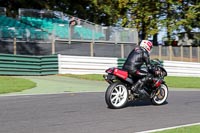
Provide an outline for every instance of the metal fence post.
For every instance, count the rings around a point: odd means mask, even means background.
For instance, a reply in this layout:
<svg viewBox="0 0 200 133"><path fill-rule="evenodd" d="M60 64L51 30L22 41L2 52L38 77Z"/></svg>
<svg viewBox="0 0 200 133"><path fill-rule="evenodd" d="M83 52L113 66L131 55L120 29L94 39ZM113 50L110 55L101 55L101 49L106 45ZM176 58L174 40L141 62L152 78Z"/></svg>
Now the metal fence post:
<svg viewBox="0 0 200 133"><path fill-rule="evenodd" d="M55 54L55 39L53 35L52 40L52 54Z"/></svg>
<svg viewBox="0 0 200 133"><path fill-rule="evenodd" d="M192 47L191 45L189 49L190 55L190 62L192 62Z"/></svg>
<svg viewBox="0 0 200 133"><path fill-rule="evenodd" d="M197 54L198 62L200 62L200 49L198 45L197 50Z"/></svg>
<svg viewBox="0 0 200 133"><path fill-rule="evenodd" d="M93 57L94 55L94 44L93 40L90 44L90 56Z"/></svg>
<svg viewBox="0 0 200 133"><path fill-rule="evenodd" d="M159 46L159 58L161 61L162 52L162 48L160 44Z"/></svg>
<svg viewBox="0 0 200 133"><path fill-rule="evenodd" d="M69 37L68 44L71 44L72 35L71 31L72 33L71 29L72 30L70 25L68 29Z"/></svg>
<svg viewBox="0 0 200 133"><path fill-rule="evenodd" d="M121 44L121 58L124 58L124 44Z"/></svg>
<svg viewBox="0 0 200 133"><path fill-rule="evenodd" d="M169 59L171 62L172 58L172 46L169 46Z"/></svg>
<svg viewBox="0 0 200 133"><path fill-rule="evenodd" d="M16 41L16 37L14 37L13 48L13 52L15 56L17 53L17 48Z"/></svg>
<svg viewBox="0 0 200 133"><path fill-rule="evenodd" d="M180 47L181 53L181 61L183 61L183 46Z"/></svg>

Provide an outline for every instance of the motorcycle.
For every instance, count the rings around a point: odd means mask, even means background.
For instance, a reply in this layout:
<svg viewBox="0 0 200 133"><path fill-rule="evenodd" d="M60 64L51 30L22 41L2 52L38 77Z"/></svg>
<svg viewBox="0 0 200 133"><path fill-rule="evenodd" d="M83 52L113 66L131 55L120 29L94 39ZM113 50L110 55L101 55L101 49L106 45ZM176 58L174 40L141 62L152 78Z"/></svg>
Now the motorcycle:
<svg viewBox="0 0 200 133"><path fill-rule="evenodd" d="M129 101L135 101L139 99L139 100L150 99L151 103L154 105L161 105L165 103L167 99L168 95L168 87L165 82L163 78L167 76L167 72L163 66L162 62L158 59L154 59L150 61L152 66L156 71L159 71L159 74L156 75L150 74L151 80L150 80L143 85L141 91L142 92L138 97L138 93L132 89L131 89L133 86L139 79L135 77L133 77L125 70L115 67L109 68L105 71L106 73L107 74L103 75L104 79L109 83L109 85L105 93L105 99L106 103L108 106L108 108L117 109L125 107ZM145 74L148 75L147 68L142 66L141 70L147 73Z"/></svg>

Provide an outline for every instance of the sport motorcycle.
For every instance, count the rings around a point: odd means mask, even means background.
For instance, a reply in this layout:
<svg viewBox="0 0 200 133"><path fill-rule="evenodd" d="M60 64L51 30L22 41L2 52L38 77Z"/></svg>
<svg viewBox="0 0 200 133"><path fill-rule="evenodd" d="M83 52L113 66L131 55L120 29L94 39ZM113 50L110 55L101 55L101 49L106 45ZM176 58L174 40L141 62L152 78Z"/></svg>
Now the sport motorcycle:
<svg viewBox="0 0 200 133"><path fill-rule="evenodd" d="M168 87L163 79L167 76L167 72L164 67L162 62L158 59L154 59L150 61L153 68L153 69L159 72L159 74L152 74L148 73L147 69L144 64L141 70L141 71L145 72L145 76L149 78L149 80L142 85L142 89L140 89L140 93L138 96L138 93L131 88L136 84L136 83L139 79L129 74L128 71L115 67L109 68L105 71L106 73L107 74L103 75L104 79L109 83L109 85L105 93L105 99L106 103L108 106L108 108L117 109L125 107L129 101L132 101L149 99L153 105L160 105L165 104L168 96Z"/></svg>

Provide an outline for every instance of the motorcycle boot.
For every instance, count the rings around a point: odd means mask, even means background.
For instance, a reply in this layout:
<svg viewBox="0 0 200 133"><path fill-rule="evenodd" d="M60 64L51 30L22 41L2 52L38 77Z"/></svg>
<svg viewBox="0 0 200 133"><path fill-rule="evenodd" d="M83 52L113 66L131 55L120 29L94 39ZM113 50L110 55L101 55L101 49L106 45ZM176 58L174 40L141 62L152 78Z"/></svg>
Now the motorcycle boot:
<svg viewBox="0 0 200 133"><path fill-rule="evenodd" d="M134 86L130 89L134 92L135 97L140 97L140 95L142 95L141 89L142 91L141 87L142 88L144 83L143 83L141 79L137 81L135 85L132 85Z"/></svg>
<svg viewBox="0 0 200 133"><path fill-rule="evenodd" d="M143 94L143 88L142 90L144 83L145 82L141 80L140 84L139 85L136 90L136 93L140 94L139 95Z"/></svg>
<svg viewBox="0 0 200 133"><path fill-rule="evenodd" d="M144 95L145 96L147 96L148 93L143 89L143 85L146 83L147 79L146 77L143 78L137 81L137 83L132 87L132 91L135 92L135 96L138 97L140 97Z"/></svg>
<svg viewBox="0 0 200 133"><path fill-rule="evenodd" d="M141 80L139 80L132 86L131 90L134 92L138 90L137 89L140 85L142 83Z"/></svg>

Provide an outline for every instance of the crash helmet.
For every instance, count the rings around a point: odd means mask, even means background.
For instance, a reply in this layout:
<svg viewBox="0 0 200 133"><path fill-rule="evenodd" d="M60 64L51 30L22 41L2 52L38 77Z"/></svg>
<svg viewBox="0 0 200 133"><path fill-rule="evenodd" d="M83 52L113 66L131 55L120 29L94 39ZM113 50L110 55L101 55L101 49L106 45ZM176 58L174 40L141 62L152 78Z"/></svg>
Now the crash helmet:
<svg viewBox="0 0 200 133"><path fill-rule="evenodd" d="M140 44L140 47L144 48L148 53L150 53L152 48L153 48L153 43L150 41L146 40L142 40Z"/></svg>

